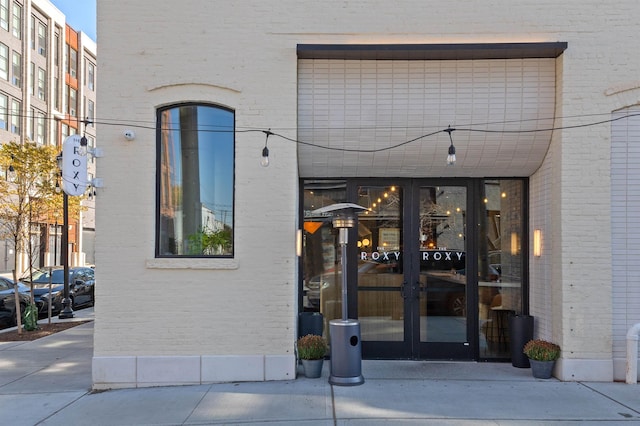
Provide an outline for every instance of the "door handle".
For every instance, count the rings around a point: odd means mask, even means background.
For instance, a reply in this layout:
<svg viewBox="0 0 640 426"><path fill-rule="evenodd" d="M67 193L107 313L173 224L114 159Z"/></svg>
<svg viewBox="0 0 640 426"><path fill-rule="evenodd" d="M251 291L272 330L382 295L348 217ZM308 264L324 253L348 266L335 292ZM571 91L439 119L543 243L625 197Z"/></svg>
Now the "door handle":
<svg viewBox="0 0 640 426"><path fill-rule="evenodd" d="M406 288L406 281L403 281L400 288L401 295L403 299L406 299L407 297L405 290Z"/></svg>
<svg viewBox="0 0 640 426"><path fill-rule="evenodd" d="M420 298L420 282L415 282L414 286L413 286L412 290L416 299L419 300Z"/></svg>

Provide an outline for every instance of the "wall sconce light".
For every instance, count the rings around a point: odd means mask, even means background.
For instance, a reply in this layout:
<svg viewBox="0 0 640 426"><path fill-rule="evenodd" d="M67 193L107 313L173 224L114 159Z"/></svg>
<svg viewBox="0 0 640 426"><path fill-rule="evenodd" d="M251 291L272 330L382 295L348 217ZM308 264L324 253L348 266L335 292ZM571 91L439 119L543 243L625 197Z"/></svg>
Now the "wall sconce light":
<svg viewBox="0 0 640 426"><path fill-rule="evenodd" d="M296 254L299 258L300 257L302 256L303 244L303 234L301 229L296 230Z"/></svg>
<svg viewBox="0 0 640 426"><path fill-rule="evenodd" d="M512 232L511 235L511 243L510 252L512 256L518 255L519 251L519 240L518 235L516 232Z"/></svg>
<svg viewBox="0 0 640 426"><path fill-rule="evenodd" d="M534 230L533 239L533 253L535 257L540 257L541 255L541 231L540 229L536 229Z"/></svg>

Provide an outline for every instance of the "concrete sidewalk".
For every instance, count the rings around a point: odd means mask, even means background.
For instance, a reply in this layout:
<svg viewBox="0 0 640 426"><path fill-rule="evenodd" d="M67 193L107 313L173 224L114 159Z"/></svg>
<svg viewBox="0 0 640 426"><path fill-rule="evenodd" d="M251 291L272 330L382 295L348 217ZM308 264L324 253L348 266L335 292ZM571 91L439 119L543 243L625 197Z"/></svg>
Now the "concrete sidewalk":
<svg viewBox="0 0 640 426"><path fill-rule="evenodd" d="M31 342L0 343L0 425L212 425L216 424L323 425L429 424L438 425L511 425L552 424L573 425L640 424L640 386L621 383L583 383L532 379L530 369L519 369L503 363L462 363L403 361L363 361L362 368L366 382L361 386L341 387L328 385L329 363L325 363L322 379L307 379L300 374L296 380L281 382L236 383L115 390L91 393L91 367L93 326L93 322ZM75 320L92 317L93 309L76 311Z"/></svg>

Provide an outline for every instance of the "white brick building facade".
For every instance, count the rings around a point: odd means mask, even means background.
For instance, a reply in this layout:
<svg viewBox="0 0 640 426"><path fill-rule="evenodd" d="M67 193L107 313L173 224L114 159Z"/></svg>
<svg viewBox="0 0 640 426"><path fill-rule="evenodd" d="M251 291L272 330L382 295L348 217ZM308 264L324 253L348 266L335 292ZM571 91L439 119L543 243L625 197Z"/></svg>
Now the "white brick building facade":
<svg viewBox="0 0 640 426"><path fill-rule="evenodd" d="M499 177L529 177L529 233L538 228L543 236L542 256L528 258L529 311L536 319L535 335L558 342L564 351L554 374L562 380L623 380L625 371L625 331L640 319L632 255L638 251L632 228L640 219L632 213L633 199L624 196L631 193L638 172L631 162L639 150L632 147L640 132L631 120L608 121L640 103L639 57L636 53L638 2L624 0L613 5L594 1L498 1L471 4L461 1L431 4L416 0L388 1L191 1L169 8L150 0L125 3L98 0L100 118L111 125L98 125L105 156L98 161L98 175L105 180L96 206L96 257L97 271L94 382L96 388L202 383L220 381L294 379L296 367L294 347L297 330L299 264L296 254L296 231L300 226L299 164L319 165L305 156L303 147L282 138L268 138L271 166L262 169L258 164L266 135L258 130L276 129L294 140L300 136L298 45L444 45L566 42L566 50L551 60L555 70L555 106L543 159L525 176L513 166L498 170ZM235 111L234 256L230 258L156 258L156 109L181 102L211 102ZM459 169L445 169L451 178L464 171L464 162ZM126 130L135 130L135 139L129 142L123 135ZM467 118L434 125L462 125Z"/></svg>

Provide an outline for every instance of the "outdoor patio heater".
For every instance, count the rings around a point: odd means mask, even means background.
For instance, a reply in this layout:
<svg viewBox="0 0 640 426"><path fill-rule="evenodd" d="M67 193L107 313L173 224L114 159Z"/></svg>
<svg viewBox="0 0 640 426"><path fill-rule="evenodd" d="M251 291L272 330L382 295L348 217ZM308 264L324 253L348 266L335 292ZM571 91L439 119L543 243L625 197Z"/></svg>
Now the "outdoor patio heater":
<svg viewBox="0 0 640 426"><path fill-rule="evenodd" d="M359 321L348 318L347 288L347 250L349 229L355 226L357 212L367 208L351 203L338 203L315 210L312 214L331 214L333 227L339 229L339 244L341 248L342 298L342 319L331 320L329 324L330 338L330 372L329 383L342 386L352 386L364 384L361 365L361 349L360 326Z"/></svg>

